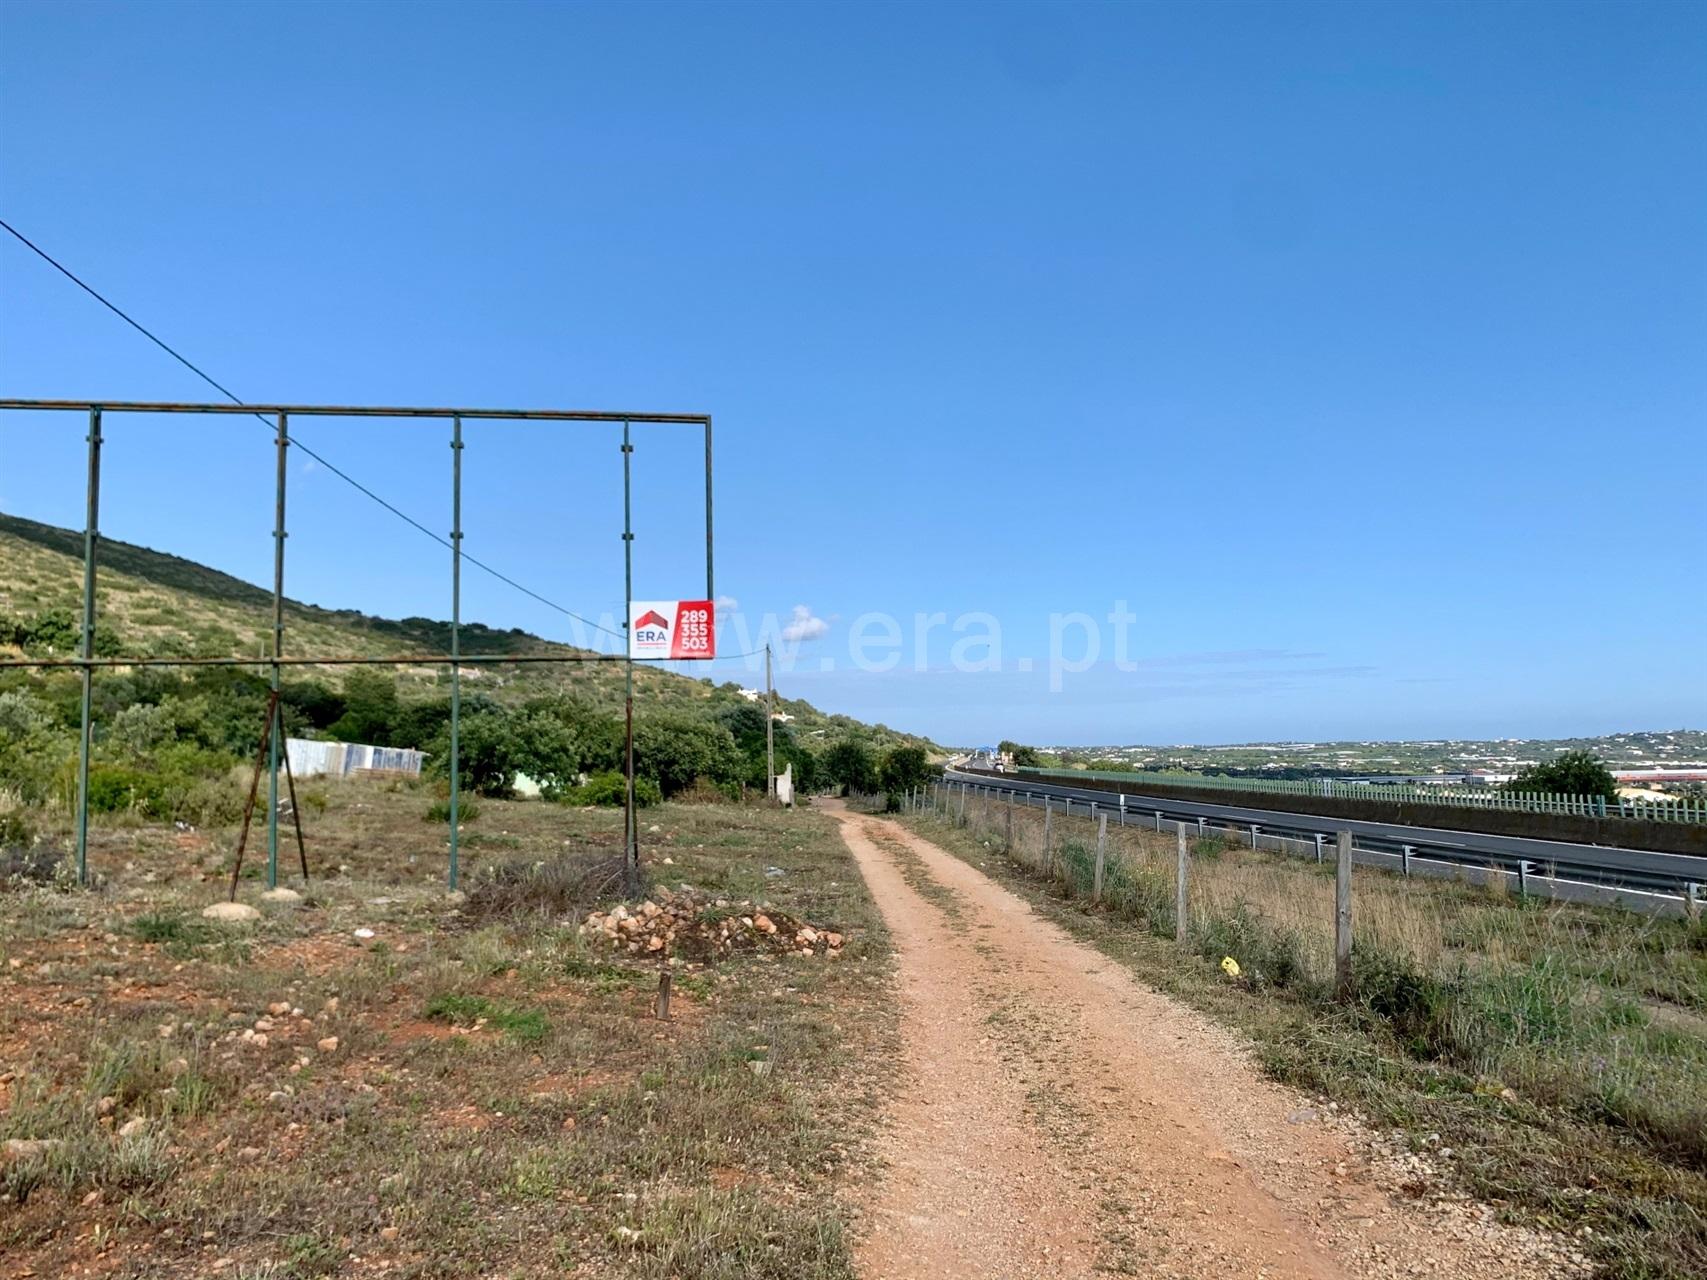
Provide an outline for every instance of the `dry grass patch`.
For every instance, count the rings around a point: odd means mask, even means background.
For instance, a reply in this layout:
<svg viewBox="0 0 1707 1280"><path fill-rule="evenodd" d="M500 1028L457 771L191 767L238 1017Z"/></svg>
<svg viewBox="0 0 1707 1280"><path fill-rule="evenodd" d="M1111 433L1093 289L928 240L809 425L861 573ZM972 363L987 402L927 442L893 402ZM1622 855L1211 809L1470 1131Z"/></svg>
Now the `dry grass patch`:
<svg viewBox="0 0 1707 1280"><path fill-rule="evenodd" d="M268 908L253 926L222 927L199 917L229 872L230 833L101 827L94 845L102 885L85 893L33 882L0 898L0 1139L23 1143L0 1161L0 1252L43 1276L85 1266L124 1276L319 1276L380 1269L398 1276L464 1276L476 1256L485 1272L521 1277L603 1272L664 1277L842 1275L848 1272L848 1199L893 1044L887 944L857 871L829 820L815 813L667 805L647 812L641 834L654 886L754 900L846 935L841 959L739 955L708 965L588 951L577 931L585 911L613 903L603 870L620 846L620 813L486 800L480 840L465 845L463 899L444 894L444 835L420 822L420 790L349 782L326 787L326 809L308 824L314 877L301 904ZM651 1016L659 970L676 973L673 1020Z"/></svg>
<svg viewBox="0 0 1707 1280"><path fill-rule="evenodd" d="M1373 868L1353 871L1355 999L1339 1003L1333 993L1333 873L1310 860L1250 851L1231 836L1192 841L1187 947L1174 946L1176 837L1135 828L1109 830L1102 903L1092 907L1096 834L1088 820L1054 818L1046 851L1040 814L1016 811L1010 847L1006 809L971 805L965 823L929 814L908 819L920 833L988 870L1163 990L1249 1032L1267 1069L1278 1078L1358 1107L1377 1127L1398 1132L1417 1148L1451 1153L1447 1161L1470 1191L1531 1222L1570 1233L1598 1259L1603 1274L1633 1280L1679 1280L1707 1273L1707 926L1518 898L1443 882L1413 882ZM1218 967L1230 955L1240 966L1236 981Z"/></svg>

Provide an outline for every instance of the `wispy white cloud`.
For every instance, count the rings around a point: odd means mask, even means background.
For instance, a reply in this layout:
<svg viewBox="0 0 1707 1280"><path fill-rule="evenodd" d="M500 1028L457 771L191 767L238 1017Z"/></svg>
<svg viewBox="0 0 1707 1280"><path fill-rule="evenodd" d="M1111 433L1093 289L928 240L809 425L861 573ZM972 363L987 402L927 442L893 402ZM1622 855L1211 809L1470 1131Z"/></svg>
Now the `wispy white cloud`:
<svg viewBox="0 0 1707 1280"><path fill-rule="evenodd" d="M735 612L739 607L739 601L734 597L720 594L715 601L715 609L719 612Z"/></svg>
<svg viewBox="0 0 1707 1280"><path fill-rule="evenodd" d="M831 624L826 620L815 615L809 605L800 604L793 607L791 620L783 626L781 633L782 638L785 642L796 643L821 638L829 632Z"/></svg>

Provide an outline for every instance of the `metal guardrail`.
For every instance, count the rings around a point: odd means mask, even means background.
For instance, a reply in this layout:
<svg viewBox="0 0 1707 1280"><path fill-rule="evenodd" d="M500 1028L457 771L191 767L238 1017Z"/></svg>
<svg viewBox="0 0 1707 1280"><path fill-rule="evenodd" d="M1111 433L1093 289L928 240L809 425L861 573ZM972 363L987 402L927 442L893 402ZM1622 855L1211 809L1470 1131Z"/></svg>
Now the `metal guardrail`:
<svg viewBox="0 0 1707 1280"><path fill-rule="evenodd" d="M1122 826L1180 822L1249 834L1254 846L1294 845L1289 851L1322 853L1323 844L1342 829L1353 832L1359 863L1388 867L1401 873L1463 878L1476 882L1495 876L1543 896L1674 914L1699 910L1707 893L1707 857L1618 848L1243 807L1169 797L1074 788L1028 775L972 774L950 769L943 775L946 786L1013 796L1018 803L1063 805L1065 815L1105 813Z"/></svg>
<svg viewBox="0 0 1707 1280"><path fill-rule="evenodd" d="M1539 793L1510 793L1497 790L1445 785L1365 784L1330 778L1292 780L1145 771L1050 770L1022 766L1018 776L1059 779L1068 784L1074 778L1121 782L1140 790L1146 781L1175 786L1191 786L1260 793L1383 801L1393 803L1427 803L1488 810L1679 823L1707 823L1707 800L1680 798L1675 801L1625 800L1608 802L1605 797Z"/></svg>

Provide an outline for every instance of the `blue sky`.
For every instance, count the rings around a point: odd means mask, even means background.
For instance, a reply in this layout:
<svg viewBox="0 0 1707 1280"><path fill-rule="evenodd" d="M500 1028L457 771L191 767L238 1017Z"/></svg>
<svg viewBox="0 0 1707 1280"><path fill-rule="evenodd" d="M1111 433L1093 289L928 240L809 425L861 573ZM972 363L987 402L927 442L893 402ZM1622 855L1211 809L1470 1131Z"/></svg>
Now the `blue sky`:
<svg viewBox="0 0 1707 1280"><path fill-rule="evenodd" d="M828 707L956 741L1147 742L1558 734L1707 724L1707 446L1707 10L1697 5L49 5L14 1L0 10L0 214L250 401L687 409L717 415L718 590L737 599L748 634L804 605L812 621L780 687ZM620 461L613 429L471 428L466 546L552 598L595 617L621 609ZM108 422L106 530L262 581L270 575L270 443L259 422ZM0 237L0 392L12 396L200 400L214 395L9 238ZM291 474L290 592L317 603L448 617L446 554L299 457ZM690 596L701 586L697 444L667 427L638 435L637 595ZM440 427L301 423L300 437L434 527L448 529L448 455ZM81 524L81 422L0 418L0 510ZM1122 599L1135 617L1121 670L1105 637L1097 663L1049 685L1051 614L1108 615ZM1001 625L1001 671L954 671L946 626L916 651L915 617L988 612ZM464 616L567 638L564 618L473 574ZM894 670L858 670L849 634L870 613L897 617L904 637Z"/></svg>

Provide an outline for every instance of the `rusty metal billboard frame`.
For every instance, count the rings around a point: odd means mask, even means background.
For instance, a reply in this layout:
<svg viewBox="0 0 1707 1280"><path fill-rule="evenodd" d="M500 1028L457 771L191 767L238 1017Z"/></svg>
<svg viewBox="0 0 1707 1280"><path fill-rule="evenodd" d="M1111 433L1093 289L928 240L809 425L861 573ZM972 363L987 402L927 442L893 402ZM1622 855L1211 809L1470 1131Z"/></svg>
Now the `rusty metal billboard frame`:
<svg viewBox="0 0 1707 1280"><path fill-rule="evenodd" d="M448 885L454 890L459 884L459 791L460 667L473 664L623 661L627 670L629 721L632 725L632 659L625 639L622 655L463 655L460 650L461 550L462 425L465 421L601 423L623 427L625 576L631 581L633 531L628 517L632 425L700 426L704 443L706 598L715 600L713 513L712 419L709 414L587 410L393 407L268 404L229 404L0 398L0 412L81 412L88 417L82 613L78 657L67 659L0 659L0 668L77 668L82 676L76 810L76 865L79 884L88 884L88 814L93 674L96 669L132 666L270 666L272 692L280 690L283 667L301 665L448 666L451 674L451 721ZM94 654L103 414L252 415L275 425L275 502L272 645L270 657L97 658ZM450 422L452 459L451 600L450 653L391 656L283 655L287 468L291 418L343 417ZM269 735L268 844L267 887L278 885L278 792L283 710L277 710ZM631 886L638 872L632 803L632 747L625 762L630 800L626 823L625 862Z"/></svg>

